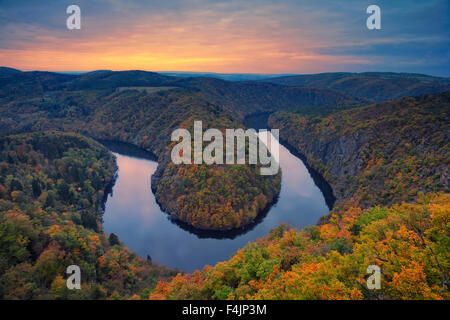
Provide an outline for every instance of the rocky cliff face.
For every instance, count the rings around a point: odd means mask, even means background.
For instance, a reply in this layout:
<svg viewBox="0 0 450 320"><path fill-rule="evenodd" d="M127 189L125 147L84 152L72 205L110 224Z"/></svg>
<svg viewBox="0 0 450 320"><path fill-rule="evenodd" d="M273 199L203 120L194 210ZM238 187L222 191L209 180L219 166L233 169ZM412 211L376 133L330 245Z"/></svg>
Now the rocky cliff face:
<svg viewBox="0 0 450 320"><path fill-rule="evenodd" d="M313 132L309 131L305 128L297 128L300 134L283 134L288 128L279 125L275 118L269 118L269 126L275 128L280 128L281 137L303 155L309 165L323 175L332 188L334 196L338 202L350 198L353 194L353 190L346 188L345 181L347 176L355 176L361 171L364 165L364 150L368 140L368 134L356 132L351 134L332 138L326 135L318 136Z"/></svg>
<svg viewBox="0 0 450 320"><path fill-rule="evenodd" d="M339 199L345 199L351 197L351 190L345 187L341 179L350 176L355 176L362 170L364 163L363 159L365 147L368 141L368 134L356 132L354 133L330 139L326 136L316 137L312 134L305 135L305 140L310 142L304 144L303 152L308 155L309 160L313 163L320 159L321 163L328 169L324 172L331 181L335 195Z"/></svg>
<svg viewBox="0 0 450 320"><path fill-rule="evenodd" d="M304 155L310 165L323 175L333 189L337 206L352 200L363 208L375 205L388 205L393 203L415 199L420 192L449 191L448 166L449 143L450 139L448 120L448 110L450 110L450 92L441 94L427 95L416 98L407 98L340 112L327 117L307 118L298 114L281 112L273 114L269 119L270 127L280 129L280 136Z"/></svg>

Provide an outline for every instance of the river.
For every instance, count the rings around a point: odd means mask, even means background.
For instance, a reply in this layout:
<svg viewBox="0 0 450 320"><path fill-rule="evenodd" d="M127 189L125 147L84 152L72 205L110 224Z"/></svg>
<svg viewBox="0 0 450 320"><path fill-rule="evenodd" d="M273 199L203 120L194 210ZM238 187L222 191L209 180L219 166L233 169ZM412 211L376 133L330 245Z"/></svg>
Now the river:
<svg viewBox="0 0 450 320"><path fill-rule="evenodd" d="M115 233L126 246L144 258L149 254L153 261L189 272L202 268L206 265L214 265L218 262L229 259L238 249L243 247L249 242L265 236L274 228L284 222L298 229L311 225L316 224L321 216L326 214L329 210L324 196L312 177L304 163L284 146L280 144L280 165L282 172L281 191L277 202L268 210L249 228L227 234L210 232L199 232L182 224L173 222L166 213L162 212L151 190L151 176L156 169L157 164L150 155L146 155L144 151L136 152L136 148L129 150L123 147L110 147L117 159L118 171L118 177L106 201L103 219L103 225L105 233Z"/></svg>

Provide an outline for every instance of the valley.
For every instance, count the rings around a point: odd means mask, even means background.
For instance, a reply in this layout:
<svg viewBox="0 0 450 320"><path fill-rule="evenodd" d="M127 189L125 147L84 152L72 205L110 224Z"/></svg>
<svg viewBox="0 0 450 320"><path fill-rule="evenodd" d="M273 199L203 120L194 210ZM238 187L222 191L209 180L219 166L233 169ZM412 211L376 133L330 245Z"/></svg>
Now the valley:
<svg viewBox="0 0 450 320"><path fill-rule="evenodd" d="M303 227L316 224L321 216L325 215L329 210L320 189L316 186L302 162L280 144L280 164L283 174L280 193L274 202L256 217L252 224L226 231L216 230L200 230L178 220L162 211L151 190L150 176L156 169L157 163L144 155L138 156L135 152L130 152L128 145L117 148L116 144L106 143L110 150L114 150L118 167L118 176L106 203L103 219L104 232L117 234L120 240L129 248L144 258L150 254L152 261L189 272L229 259L237 251L248 243L266 235L274 228L284 223L300 229Z"/></svg>
<svg viewBox="0 0 450 320"><path fill-rule="evenodd" d="M141 71L100 71L77 75L42 72L23 72L8 68L0 68L0 169L2 173L0 184L2 251L0 255L0 294L7 299L69 298L204 299L448 299L447 276L449 272L448 233L449 101L448 80L413 74L328 74L236 82L200 77L176 77ZM226 235L239 239L216 256L189 267L179 264L159 266L156 254L145 260L124 246L134 240L130 231L116 235L108 215L120 214L120 203L116 203L117 213L106 201L105 224L101 224L102 208L119 163L117 186L121 186L120 166L126 160L120 153L116 163L110 151L92 139L132 145L153 155L152 162L142 178L148 194L155 197L149 208L167 222L166 226L190 239L180 240L193 248L212 235L221 235L208 241L226 243ZM170 160L170 152L175 144L170 138L175 129L184 128L193 136L195 120L203 120L204 128L216 128L223 132L228 128L268 127L279 130L284 153L292 160L294 170L281 159L281 172L272 176L260 176L259 164L174 165ZM66 263L78 263L88 275L88 290L78 297L64 288L61 273ZM383 268L383 290L374 293L363 288L365 269L371 263ZM319 206L304 202L296 193L301 187L312 188ZM291 220L300 207L308 219ZM134 234L136 243L145 243L144 232ZM157 90L142 90L135 87L162 88ZM179 267L193 273L185 273L170 267ZM162 240L153 238L153 247ZM25 278L19 276L23 271L30 275ZM280 202L284 197L292 198L287 202ZM161 246L166 252L174 248ZM135 223L145 225L138 217Z"/></svg>

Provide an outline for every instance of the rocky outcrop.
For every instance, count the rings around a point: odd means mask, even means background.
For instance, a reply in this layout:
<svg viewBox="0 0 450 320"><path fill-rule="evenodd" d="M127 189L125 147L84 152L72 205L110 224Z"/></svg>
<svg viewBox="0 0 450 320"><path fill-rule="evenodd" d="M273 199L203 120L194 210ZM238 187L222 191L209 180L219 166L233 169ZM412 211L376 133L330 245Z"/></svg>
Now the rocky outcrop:
<svg viewBox="0 0 450 320"><path fill-rule="evenodd" d="M449 132L447 111L450 106L450 92L440 94L428 95L415 98L409 97L397 100L339 112L327 117L306 117L299 114L281 112L273 114L269 119L269 126L280 129L280 136L304 155L308 164L321 173L332 187L337 207L351 200L363 208L376 205L386 205L413 200L421 193L441 191L448 192L449 188L448 169L448 150Z"/></svg>

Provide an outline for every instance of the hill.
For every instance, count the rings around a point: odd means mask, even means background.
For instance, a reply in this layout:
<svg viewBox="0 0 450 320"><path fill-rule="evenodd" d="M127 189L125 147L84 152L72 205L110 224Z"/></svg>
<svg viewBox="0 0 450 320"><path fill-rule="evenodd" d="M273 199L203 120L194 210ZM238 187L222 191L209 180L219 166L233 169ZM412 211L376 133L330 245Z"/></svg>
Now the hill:
<svg viewBox="0 0 450 320"><path fill-rule="evenodd" d="M449 241L450 202L448 173L450 92L428 95L415 98L410 97L340 112L323 117L305 117L300 114L283 112L273 114L269 120L270 125L279 128L283 138L305 155L312 166L324 174L338 196L338 203L320 224L299 231L283 225L271 231L268 236L248 244L228 260L191 274L179 275L170 281L161 281L150 295L149 299L449 299L450 248ZM366 289L367 269L368 265L377 265L381 271L381 289L373 291Z"/></svg>
<svg viewBox="0 0 450 320"><path fill-rule="evenodd" d="M376 207L365 210L350 207L344 212L342 217L334 216L332 222L309 228L300 232L282 225L270 232L268 236L248 244L227 261L218 263L213 267L208 266L191 274L178 274L172 281L160 281L148 298L155 300L165 299L270 300L357 300L361 299L374 300L406 300L429 299L441 300L450 298L448 292L449 252L448 237L444 236L448 230L449 203L450 199L448 194L430 194L413 203L406 203L389 207ZM367 268L370 264L381 267L381 290L367 290Z"/></svg>
<svg viewBox="0 0 450 320"><path fill-rule="evenodd" d="M30 72L12 71L14 72L9 71L5 72L0 72L0 102L26 98L36 97L41 95L46 91L58 89L65 83L74 79L78 76L71 75L37 71Z"/></svg>
<svg viewBox="0 0 450 320"><path fill-rule="evenodd" d="M168 84L176 80L176 78L152 72L134 70L132 71L97 71L81 75L66 85L67 90L114 90L120 87L140 87L163 86Z"/></svg>
<svg viewBox="0 0 450 320"><path fill-rule="evenodd" d="M249 73L251 74L243 73L225 73L203 72L195 72L171 71L169 72L163 71L158 73L171 76L182 77L208 77L220 79L230 81L250 81L266 79L273 77L278 77L290 75L291 74L261 74Z"/></svg>
<svg viewBox="0 0 450 320"><path fill-rule="evenodd" d="M174 166L170 159L171 148L176 144L171 142L171 133L177 128L185 128L193 131L194 120L202 120L204 129L211 128L221 129L245 127L240 121L222 108L207 102L197 90L180 88L150 93L146 91L136 90L113 91L109 90L82 90L76 91L62 90L48 91L39 98L19 99L0 106L0 132L7 135L13 132L57 130L69 132L76 132L99 139L130 143L152 152L158 157L159 166L152 178L155 197L165 211L174 219L178 219L198 229L228 230L243 227L252 222L275 198L279 192L281 175L260 176L259 166L249 165L209 165L192 166L186 165ZM224 183L213 183L218 180Z"/></svg>
<svg viewBox="0 0 450 320"><path fill-rule="evenodd" d="M345 107L362 105L369 102L368 100L354 97L350 95L333 90L317 88L294 88L272 84L252 81L240 82L234 82L208 77L180 77L168 76L152 72L140 71L123 71L117 72L105 70L100 70L79 75L44 72L24 72L0 74L0 101L16 101L40 96L45 93L58 92L67 92L84 91L86 95L90 94L94 91L101 91L105 94L109 94L122 87L173 87L184 88L191 92L201 92L203 98L213 104L222 106L240 117L253 113L272 111L283 109L300 109L310 107L316 108L329 107Z"/></svg>
<svg viewBox="0 0 450 320"><path fill-rule="evenodd" d="M102 207L116 169L114 158L108 150L97 142L79 135L53 132L47 132L0 137L0 298L7 299L100 299L110 297L130 296L143 290L145 297L160 278L167 278L174 275L175 271L144 260L122 245L115 235L106 235L101 231ZM63 276L67 266L74 264L80 266L83 279L83 290L68 290Z"/></svg>
<svg viewBox="0 0 450 320"><path fill-rule="evenodd" d="M0 84L0 92L4 92L4 99L0 107L0 133L7 134L31 131L54 130L77 132L99 139L131 143L157 154L160 164L153 177L156 198L163 208L173 217L200 229L228 230L242 227L250 223L274 200L280 189L280 175L261 177L257 167L220 165L209 167L184 166L174 167L170 162L171 131L181 127L191 129L195 120L202 120L205 128L216 128L220 129L245 127L242 119L247 114L291 108L332 106L337 107L361 104L362 100L327 89L292 88L270 84L250 82L237 83L211 78L176 78L145 71L126 71L122 72L99 71L81 75L64 75L52 73L26 72L5 77L5 82ZM212 182L220 178L224 183L220 188ZM142 91L141 87L154 89ZM157 88L172 89L162 91Z"/></svg>
<svg viewBox="0 0 450 320"><path fill-rule="evenodd" d="M355 98L347 94L328 89L290 87L258 82L232 82L211 78L190 78L177 81L176 83L180 86L197 89L202 93L205 99L215 104L220 105L228 109L240 117L251 114L265 112L271 112L284 109L294 109L301 110L311 107L317 109L325 107L335 107L339 108L362 105L369 101L363 99Z"/></svg>
<svg viewBox="0 0 450 320"><path fill-rule="evenodd" d="M340 112L325 117L307 118L299 114L281 112L273 114L269 119L270 126L280 128L280 136L306 157L308 162L322 174L331 185L338 203L345 203L350 200L363 208L375 205L391 205L398 202L415 200L421 192L449 191L449 180L448 161L450 134L448 118L450 107L450 92L439 94L404 98Z"/></svg>
<svg viewBox="0 0 450 320"><path fill-rule="evenodd" d="M21 71L16 69L5 67L0 67L0 75L16 74L21 72Z"/></svg>
<svg viewBox="0 0 450 320"><path fill-rule="evenodd" d="M41 72L14 72L0 76L0 171L0 227L1 236L0 268L1 276L0 292L6 298L76 298L133 297L160 299L187 298L208 299L448 299L449 249L449 129L450 92L431 94L362 106L369 100L327 88L293 87L277 84L254 82L231 82L210 78L179 78L138 71L120 72L100 71L84 75L64 75ZM337 199L335 207L319 224L300 231L281 225L264 238L249 244L229 260L193 273L169 279L172 270L151 267L113 239L106 239L99 226L98 205L104 188L113 175L114 163L108 151L85 136L134 144L156 154L159 164L152 183L157 200L172 216L198 228L222 230L245 226L279 192L280 176L262 178L255 166L172 166L169 160L171 131L180 127L192 130L193 120L202 119L204 127L227 128L242 128L244 116L270 112L269 125L280 130L280 137L305 156L309 164L328 180ZM70 296L62 285L60 259L80 262L90 275L88 296ZM374 264L382 268L382 290L369 292L364 285L367 266ZM132 90L136 87L176 87L162 91ZM423 76L387 74L394 79L420 78ZM364 82L362 90L373 91L372 81ZM76 132L80 134L53 132L48 130Z"/></svg>
<svg viewBox="0 0 450 320"><path fill-rule="evenodd" d="M396 99L407 96L417 96L428 93L436 93L446 91L450 89L450 79L417 74L399 73L366 72L364 73L327 73L307 75L290 76L267 79L261 81L282 85L333 89L350 95L356 97L369 99L373 102L378 102Z"/></svg>

